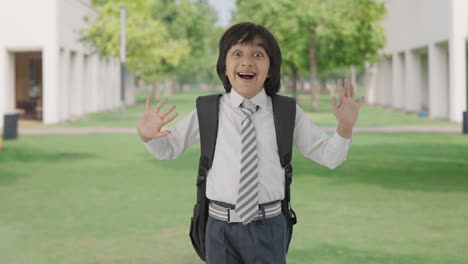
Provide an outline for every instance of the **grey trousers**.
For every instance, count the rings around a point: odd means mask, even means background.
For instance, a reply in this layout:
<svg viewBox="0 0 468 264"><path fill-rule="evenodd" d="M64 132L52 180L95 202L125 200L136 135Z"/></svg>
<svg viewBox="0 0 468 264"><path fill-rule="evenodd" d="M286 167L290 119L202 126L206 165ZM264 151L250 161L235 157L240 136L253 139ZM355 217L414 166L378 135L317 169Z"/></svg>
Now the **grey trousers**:
<svg viewBox="0 0 468 264"><path fill-rule="evenodd" d="M245 225L241 223L229 223L213 218L210 215L207 222L205 241L206 249L206 264L286 264L287 228L285 215L281 214L275 217L259 221L255 221Z"/></svg>

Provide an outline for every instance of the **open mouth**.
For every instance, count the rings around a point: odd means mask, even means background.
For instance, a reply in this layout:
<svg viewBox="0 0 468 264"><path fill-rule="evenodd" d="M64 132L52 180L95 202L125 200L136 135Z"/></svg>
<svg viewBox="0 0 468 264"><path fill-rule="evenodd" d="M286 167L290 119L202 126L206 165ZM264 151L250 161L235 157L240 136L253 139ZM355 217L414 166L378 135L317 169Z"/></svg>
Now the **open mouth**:
<svg viewBox="0 0 468 264"><path fill-rule="evenodd" d="M240 72L236 74L241 78L245 80L249 80L253 79L256 75L255 73L247 72Z"/></svg>

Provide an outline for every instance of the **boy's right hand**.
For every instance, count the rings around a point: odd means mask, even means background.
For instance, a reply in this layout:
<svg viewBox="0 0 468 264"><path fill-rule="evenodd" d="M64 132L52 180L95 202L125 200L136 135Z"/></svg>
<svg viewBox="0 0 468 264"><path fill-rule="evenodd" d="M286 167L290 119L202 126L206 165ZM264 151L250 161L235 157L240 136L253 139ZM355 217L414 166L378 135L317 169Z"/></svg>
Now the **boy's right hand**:
<svg viewBox="0 0 468 264"><path fill-rule="evenodd" d="M150 141L150 140L164 137L170 134L170 130L165 130L161 131L162 127L173 120L177 117L178 113L174 113L168 117L167 117L176 107L176 105L173 105L168 109L161 113L159 113L160 109L164 104L167 100L167 98L164 99L157 104L154 111L152 111L150 106L151 102L151 96L148 96L146 102L146 110L145 112L138 122L136 127L138 134L143 141L146 142Z"/></svg>

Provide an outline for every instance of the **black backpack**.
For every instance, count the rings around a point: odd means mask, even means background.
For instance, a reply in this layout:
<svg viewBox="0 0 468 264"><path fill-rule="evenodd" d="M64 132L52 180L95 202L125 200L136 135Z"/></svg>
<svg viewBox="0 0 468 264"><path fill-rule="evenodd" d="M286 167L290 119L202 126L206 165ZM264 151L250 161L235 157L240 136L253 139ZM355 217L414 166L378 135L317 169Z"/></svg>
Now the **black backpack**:
<svg viewBox="0 0 468 264"><path fill-rule="evenodd" d="M218 126L219 100L222 94L197 97L196 104L199 126L201 155L200 156L199 167L196 185L197 185L197 201L194 207L191 222L189 235L194 248L200 258L205 262L205 233L208 216L208 212L209 200L206 196L206 181L208 172L212 164L215 150ZM290 185L292 181L292 167L290 163L292 156L292 149L296 110L296 103L294 99L289 97L278 95L272 95L272 101L275 127L280 160L282 168L285 168L285 197L282 203L282 211L288 220L288 235L287 250L289 246L292 237L293 227L297 222L296 216L290 204Z"/></svg>

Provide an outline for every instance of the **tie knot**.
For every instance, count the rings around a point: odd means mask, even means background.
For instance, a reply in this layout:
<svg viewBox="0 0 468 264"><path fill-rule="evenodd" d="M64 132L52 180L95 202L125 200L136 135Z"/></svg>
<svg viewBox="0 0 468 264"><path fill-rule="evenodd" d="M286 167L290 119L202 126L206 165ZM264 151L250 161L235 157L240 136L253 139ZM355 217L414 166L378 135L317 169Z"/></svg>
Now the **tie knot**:
<svg viewBox="0 0 468 264"><path fill-rule="evenodd" d="M241 106L241 110L247 118L251 116L251 115L257 111L257 105L256 105L249 100L244 100L244 101Z"/></svg>

